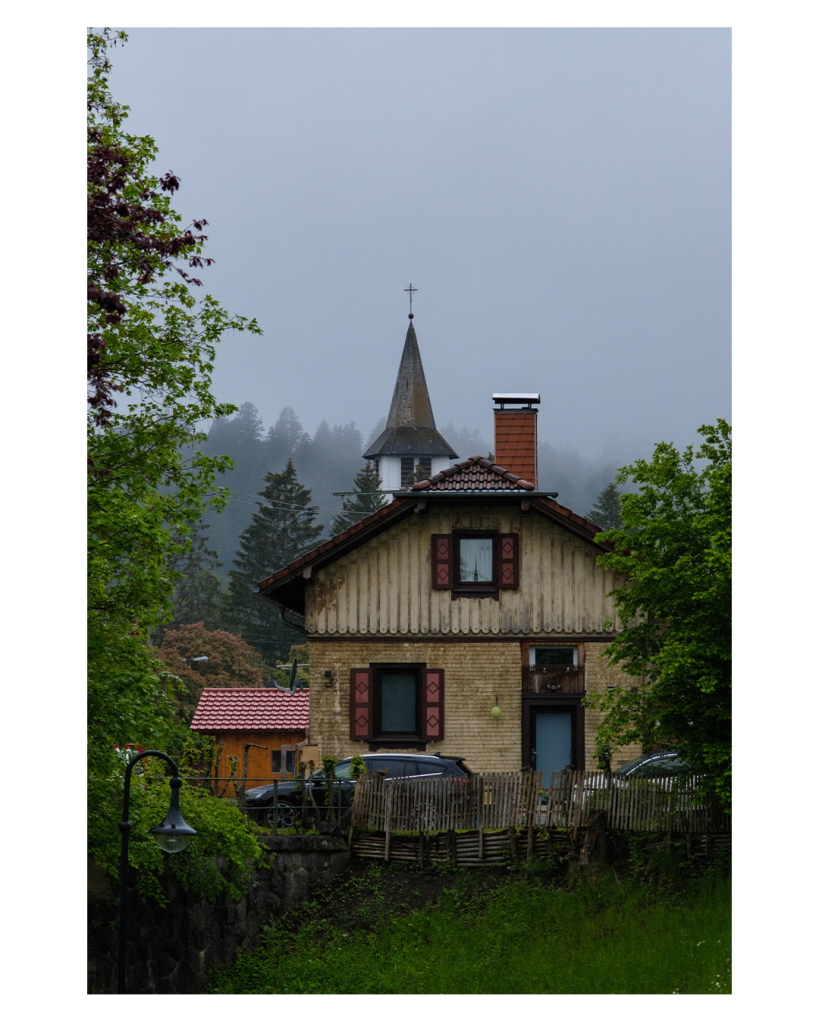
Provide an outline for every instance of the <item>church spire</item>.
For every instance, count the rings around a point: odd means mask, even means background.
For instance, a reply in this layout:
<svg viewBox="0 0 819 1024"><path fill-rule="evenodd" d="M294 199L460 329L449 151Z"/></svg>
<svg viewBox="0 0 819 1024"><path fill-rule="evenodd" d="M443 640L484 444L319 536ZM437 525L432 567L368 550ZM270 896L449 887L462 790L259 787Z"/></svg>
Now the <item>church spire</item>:
<svg viewBox="0 0 819 1024"><path fill-rule="evenodd" d="M411 321L407 333L387 422L387 428L427 428L435 430L435 423L414 327Z"/></svg>
<svg viewBox="0 0 819 1024"><path fill-rule="evenodd" d="M385 430L363 455L366 460L383 456L435 456L449 459L458 458L456 454L436 429L415 330L411 321L405 341Z"/></svg>

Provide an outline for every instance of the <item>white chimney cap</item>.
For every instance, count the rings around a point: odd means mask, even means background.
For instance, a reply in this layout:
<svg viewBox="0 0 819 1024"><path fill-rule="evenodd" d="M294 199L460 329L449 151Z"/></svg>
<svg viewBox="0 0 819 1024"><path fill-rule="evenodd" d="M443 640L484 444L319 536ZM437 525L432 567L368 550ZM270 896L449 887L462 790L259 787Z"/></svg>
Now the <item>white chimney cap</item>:
<svg viewBox="0 0 819 1024"><path fill-rule="evenodd" d="M491 396L494 402L502 405L507 403L522 404L539 404L541 400L540 393L495 393Z"/></svg>

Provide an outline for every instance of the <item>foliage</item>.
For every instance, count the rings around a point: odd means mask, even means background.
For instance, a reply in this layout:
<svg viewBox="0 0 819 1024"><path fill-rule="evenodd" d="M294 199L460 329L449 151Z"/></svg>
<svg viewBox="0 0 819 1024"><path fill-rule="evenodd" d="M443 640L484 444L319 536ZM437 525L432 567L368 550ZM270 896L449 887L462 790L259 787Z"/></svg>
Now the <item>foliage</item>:
<svg viewBox="0 0 819 1024"><path fill-rule="evenodd" d="M665 442L656 446L652 461L640 460L620 471L618 483L632 479L639 489L622 497L623 527L597 535L615 548L597 559L609 571L625 574L628 581L613 594L621 622L628 624L608 647L607 657L631 675L642 677L645 684L636 694L620 689L608 692L595 702L605 715L597 734L598 747L636 742L676 746L689 763L708 774L708 785L726 807L731 805L731 441L729 424L719 419L716 426L704 426L698 431L705 439L695 454L690 445L681 453ZM706 460L700 471L695 459Z"/></svg>
<svg viewBox="0 0 819 1024"><path fill-rule="evenodd" d="M148 635L167 612L177 579L170 563L185 551L193 528L208 507L224 503L214 481L230 460L202 454L194 447L203 440L198 425L216 415L227 415L233 407L217 402L209 390L216 345L226 329L260 333L255 321L229 316L210 295L196 303L189 287L199 283L173 261L183 257L188 268L206 263L199 254L205 238L182 230L168 194L178 189L179 179L172 173L159 180L148 171L157 151L152 138L129 135L123 130L128 108L114 102L108 87L108 45L126 36L89 32L88 125L88 286L89 394L87 429L89 463L87 507L88 543L88 711L90 850L100 853L118 839L116 801L109 784L118 767L113 747L129 742L162 749L172 729L172 679L148 647Z"/></svg>
<svg viewBox="0 0 819 1024"><path fill-rule="evenodd" d="M155 647L161 644L167 631L184 625L201 622L208 629L216 629L220 624L223 599L220 579L216 572L223 565L218 560L216 552L207 546L208 525L201 521L192 528L188 539L180 538L180 547L188 548L168 562L177 576L170 615L151 634L151 640Z"/></svg>
<svg viewBox="0 0 819 1024"><path fill-rule="evenodd" d="M731 993L731 925L730 880L711 875L673 895L625 878L619 883L610 876L593 885L579 884L570 891L543 881L484 870L454 873L433 889L431 875L375 866L359 876L341 876L324 898L317 896L301 909L297 919L286 918L271 929L259 947L216 976L210 990L218 994L305 993L342 994L572 994Z"/></svg>
<svg viewBox="0 0 819 1024"><path fill-rule="evenodd" d="M258 594L258 583L312 547L322 532L322 527L313 525L317 511L311 506L311 492L299 483L293 462L289 461L282 473L269 473L264 477L265 487L258 495L262 500L253 515L250 526L243 532L233 569L229 573L226 620L230 627L263 654L269 665L275 657L286 652L291 644L301 638L297 631L283 623L276 608Z"/></svg>
<svg viewBox="0 0 819 1024"><path fill-rule="evenodd" d="M87 213L88 265L87 295L89 323L88 344L88 400L97 427L109 422L111 409L117 406L112 394L125 390L112 371L111 354L106 351L110 338L104 329L120 325L127 319L130 301L148 296L150 284L173 268L186 283L202 284L174 261L182 256L192 268L213 262L200 256L201 246L207 236L179 230L180 218L171 210L169 196L179 188L179 178L170 172L158 179L146 173L146 167L157 153L152 139L126 135L120 129L129 109L113 101L107 84L111 67L106 49L128 40L127 33L104 30L101 34L88 30L87 39L90 72L87 85ZM206 221L194 221L194 228L200 232Z"/></svg>
<svg viewBox="0 0 819 1024"><path fill-rule="evenodd" d="M617 489L614 482L610 482L600 493L595 502L587 513L586 518L604 530L623 528L620 506L620 493Z"/></svg>
<svg viewBox="0 0 819 1024"><path fill-rule="evenodd" d="M222 895L237 900L245 898L252 868L265 864L265 853L256 840L256 828L238 809L227 801L213 797L206 790L183 783L179 790L180 810L186 822L197 831L196 836L182 855L167 857L150 834L150 829L164 821L170 802L170 788L166 765L158 758L143 759L144 775L137 776L138 769L132 773L129 809L131 828L129 843L129 864L137 870L137 890L163 905L168 902L160 881L166 871L187 889L212 902ZM116 880L119 868L119 835L116 840L96 852L96 859ZM115 785L121 797L124 773L123 764Z"/></svg>
<svg viewBox="0 0 819 1024"><path fill-rule="evenodd" d="M180 713L185 724L189 724L202 693L204 687L260 687L265 677L262 656L240 637L222 630L207 630L202 622L198 622L167 631L157 653L169 671L181 681L182 685L179 689ZM206 661L192 661L198 658L206 658Z"/></svg>
<svg viewBox="0 0 819 1024"><path fill-rule="evenodd" d="M352 758L350 768L350 775L353 780L356 780L367 773L366 763L360 754L356 753Z"/></svg>
<svg viewBox="0 0 819 1024"><path fill-rule="evenodd" d="M372 461L368 461L355 477L353 484L354 495L345 497L342 502L343 513L335 517L332 524L332 534L336 535L356 524L382 507L386 501L386 492L381 491L381 478Z"/></svg>

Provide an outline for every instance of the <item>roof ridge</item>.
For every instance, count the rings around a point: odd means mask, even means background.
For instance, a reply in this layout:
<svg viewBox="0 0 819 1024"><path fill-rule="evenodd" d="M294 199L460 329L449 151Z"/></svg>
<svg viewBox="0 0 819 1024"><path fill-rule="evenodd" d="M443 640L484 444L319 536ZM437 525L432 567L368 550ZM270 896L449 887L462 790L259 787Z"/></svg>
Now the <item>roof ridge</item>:
<svg viewBox="0 0 819 1024"><path fill-rule="evenodd" d="M506 480L524 490L536 490L535 485L530 482L481 456L471 456L466 460L445 468L427 479L418 482L412 486L411 491L423 491L457 474L479 466Z"/></svg>

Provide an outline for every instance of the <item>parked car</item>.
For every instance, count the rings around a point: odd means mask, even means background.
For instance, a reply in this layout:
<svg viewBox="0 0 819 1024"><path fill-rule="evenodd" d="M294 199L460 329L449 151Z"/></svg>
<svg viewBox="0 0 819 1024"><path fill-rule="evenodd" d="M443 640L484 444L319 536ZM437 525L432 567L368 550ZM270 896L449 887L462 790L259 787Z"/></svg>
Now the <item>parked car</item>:
<svg viewBox="0 0 819 1024"><path fill-rule="evenodd" d="M657 780L693 775L689 764L681 758L677 751L667 749L654 751L639 756L611 773L611 787L624 790L631 779L650 779ZM583 783L584 803L596 793L608 788L608 780L604 774L595 774L586 778Z"/></svg>
<svg viewBox="0 0 819 1024"><path fill-rule="evenodd" d="M272 825L282 828L291 827L297 819L304 800L302 785L308 787L307 806L312 809L311 794L320 811L326 807L328 791L327 779L322 771L317 771L303 783L299 780L283 780L278 783L278 807L274 817L274 786L270 784L247 790L245 796L248 812ZM468 776L472 774L461 757L438 754L432 755L395 753L362 754L369 775L384 769L388 779L445 776ZM335 775L338 782L332 785L332 807L348 808L352 802L355 782L351 773L352 757L341 760L335 767Z"/></svg>
<svg viewBox="0 0 819 1024"><path fill-rule="evenodd" d="M676 750L658 750L640 756L627 764L615 770L612 774L620 779L632 777L647 778L663 778L691 773L690 765L682 759Z"/></svg>

